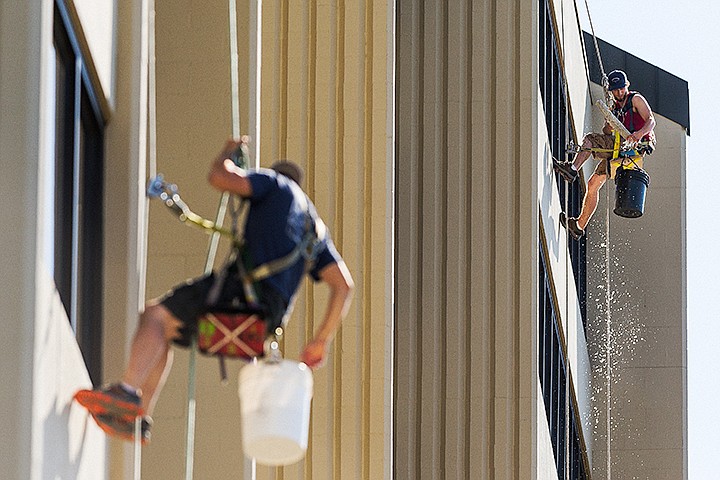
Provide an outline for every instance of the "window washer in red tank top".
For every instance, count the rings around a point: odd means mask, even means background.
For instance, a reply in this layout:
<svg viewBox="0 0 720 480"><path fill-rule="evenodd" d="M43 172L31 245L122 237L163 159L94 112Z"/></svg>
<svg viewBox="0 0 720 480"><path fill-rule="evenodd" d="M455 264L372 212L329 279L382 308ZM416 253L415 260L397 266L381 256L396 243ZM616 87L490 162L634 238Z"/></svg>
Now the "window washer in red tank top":
<svg viewBox="0 0 720 480"><path fill-rule="evenodd" d="M598 205L598 193L607 178L607 159L611 158L615 142L612 127L606 122L603 127L603 133L587 133L583 139L582 148L573 161L561 162L554 162L554 168L570 184L577 178L578 171L592 154L599 162L589 179L580 214L577 218L572 217L566 218L562 215L561 221L575 240L579 240L585 233L585 229ZM614 98L613 113L625 126L631 134L625 141L630 144L642 142L646 145L644 150L639 151L640 154L651 153L655 145L654 129L656 122L652 111L646 99L638 92L629 90L630 84L625 73L619 70L613 70L608 76L609 89ZM607 150L600 152L594 152L589 149Z"/></svg>

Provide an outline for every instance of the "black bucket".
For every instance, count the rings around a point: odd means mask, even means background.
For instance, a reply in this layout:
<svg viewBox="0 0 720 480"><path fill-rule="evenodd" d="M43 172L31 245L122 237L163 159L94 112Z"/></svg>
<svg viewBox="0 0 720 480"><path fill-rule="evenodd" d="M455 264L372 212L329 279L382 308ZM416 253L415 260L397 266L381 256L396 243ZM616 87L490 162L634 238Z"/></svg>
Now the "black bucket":
<svg viewBox="0 0 720 480"><path fill-rule="evenodd" d="M644 170L634 169L618 169L615 179L616 187L616 193L614 213L619 216L627 218L636 218L643 215L646 192L650 179L648 175Z"/></svg>

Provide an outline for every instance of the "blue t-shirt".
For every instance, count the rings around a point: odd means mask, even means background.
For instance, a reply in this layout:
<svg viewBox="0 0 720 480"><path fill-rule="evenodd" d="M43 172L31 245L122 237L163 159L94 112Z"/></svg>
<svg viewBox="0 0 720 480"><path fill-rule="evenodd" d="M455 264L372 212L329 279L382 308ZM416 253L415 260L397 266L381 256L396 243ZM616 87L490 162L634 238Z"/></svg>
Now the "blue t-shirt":
<svg viewBox="0 0 720 480"><path fill-rule="evenodd" d="M248 177L252 187L252 194L244 234L245 244L255 267L283 257L291 253L302 240L307 230L307 216L309 212L312 227L320 220L314 206L299 186L292 179L268 169L248 172ZM291 267L277 273L261 282L270 285L289 303L296 291L305 272L305 258L301 256ZM317 249L317 257L309 272L314 281L319 281L319 272L328 265L342 260L327 232Z"/></svg>

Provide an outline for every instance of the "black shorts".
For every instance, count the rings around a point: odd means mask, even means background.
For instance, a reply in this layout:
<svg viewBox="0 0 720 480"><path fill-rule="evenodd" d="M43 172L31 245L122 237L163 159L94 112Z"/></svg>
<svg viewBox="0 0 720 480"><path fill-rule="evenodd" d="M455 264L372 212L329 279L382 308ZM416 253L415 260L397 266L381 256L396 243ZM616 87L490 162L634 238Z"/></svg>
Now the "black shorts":
<svg viewBox="0 0 720 480"><path fill-rule="evenodd" d="M215 281L216 274L210 273L187 281L183 284L177 286L160 299L160 303L184 324L180 329L181 337L174 340L176 344L186 347L190 345L192 336L196 334L198 317L214 308L207 303L208 295ZM260 301L260 309L248 307L244 301L245 297L242 283L235 277L230 276L225 282L218 300L218 307L225 308L235 308L239 311L246 311L250 313L260 313L267 325L267 331L270 332L282 324L288 305L279 293L272 287L266 284L262 284L257 288Z"/></svg>

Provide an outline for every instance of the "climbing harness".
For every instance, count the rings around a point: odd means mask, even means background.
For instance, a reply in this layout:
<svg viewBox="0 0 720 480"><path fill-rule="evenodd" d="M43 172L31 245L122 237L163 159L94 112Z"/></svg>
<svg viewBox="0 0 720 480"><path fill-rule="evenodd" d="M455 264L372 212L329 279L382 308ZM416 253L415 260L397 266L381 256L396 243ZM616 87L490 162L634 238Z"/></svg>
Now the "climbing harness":
<svg viewBox="0 0 720 480"><path fill-rule="evenodd" d="M251 268L246 268L244 241L238 225L238 218L244 215L248 200L242 200L240 207L231 210L232 228L227 229L193 212L180 196L177 186L166 182L161 174L149 181L147 196L161 199L166 207L184 223L196 226L206 231L231 238L232 247L224 266L216 273L207 301L208 311L198 319L198 347L201 352L214 355L248 359L263 356L263 344L266 334L265 329L264 306L257 293L257 283L289 268L303 258L306 272L311 267L325 237L325 226L319 218L313 219L309 200L303 195L305 223L303 236L294 249L284 256ZM228 282L242 285L242 297L235 291L231 297L223 296L223 292ZM281 334L281 329L273 334ZM241 153L238 158L245 158ZM224 373L221 377L226 380Z"/></svg>
<svg viewBox="0 0 720 480"><path fill-rule="evenodd" d="M576 154L583 151L595 153L611 153L612 157L603 161L609 161L609 167L607 171L610 172L610 177L615 179L615 171L619 168L642 170L643 162L643 156L648 150L653 148L651 142L640 142L631 147L625 146L618 143L616 138L616 143L614 148L610 149L594 147L584 147L573 142L569 142L566 149L567 153Z"/></svg>
<svg viewBox="0 0 720 480"><path fill-rule="evenodd" d="M247 278L243 264L243 249L236 243L231 250L229 257L224 266L214 277L214 281L206 301L207 309L198 319L198 347L200 352L209 355L219 356L221 363L221 378L223 382L228 381L223 358L241 358L247 360L262 356L264 344L267 334L265 312L258 302L254 286ZM222 293L231 285L242 285L242 289L231 291L229 295Z"/></svg>
<svg viewBox="0 0 720 480"><path fill-rule="evenodd" d="M178 219L184 223L194 225L209 232L219 234L229 238L233 242L234 254L227 263L232 264L240 260L239 255L244 245L244 241L240 235L237 224L242 212L239 208L231 212L232 222L232 228L228 229L193 212L180 196L177 185L166 182L162 174L158 174L155 178L151 179L148 184L147 193L148 198L159 198ZM304 202L305 227L303 237L293 250L284 256L255 267L242 275L243 283L256 282L265 279L286 269L294 264L302 257L305 261L307 270L314 261L326 235L326 228L321 219L312 217L307 197L300 197ZM247 293L247 300L252 304L258 304L257 295L248 289ZM243 200L241 206L242 210L247 206L247 200ZM236 162L240 166L244 166L243 162Z"/></svg>
<svg viewBox="0 0 720 480"><path fill-rule="evenodd" d="M582 151L587 151L601 153L613 153L617 152L617 158L634 158L640 155L645 154L654 149L651 142L639 142L631 148L623 147L621 144L618 149L607 149L592 147L585 147L578 145L571 141L568 143L566 151L569 153L574 153L576 154Z"/></svg>
<svg viewBox="0 0 720 480"><path fill-rule="evenodd" d="M148 184L147 193L148 198L159 198L178 219L184 223L194 225L212 233L217 233L231 239L235 248L242 248L244 242L239 233L237 224L242 212L238 209L231 213L233 225L231 229L227 229L193 212L180 196L177 185L166 182L162 174L158 174L155 178L151 179ZM245 278L252 281L257 281L265 279L290 267L302 257L307 263L306 268L313 262L326 235L326 227L320 218L312 219L308 198L304 196L302 206L305 211L305 231L301 240L291 252L284 256L255 267L245 274ZM243 200L241 207L245 208L247 200ZM240 166L245 164L235 163ZM233 257L233 262L237 258Z"/></svg>

